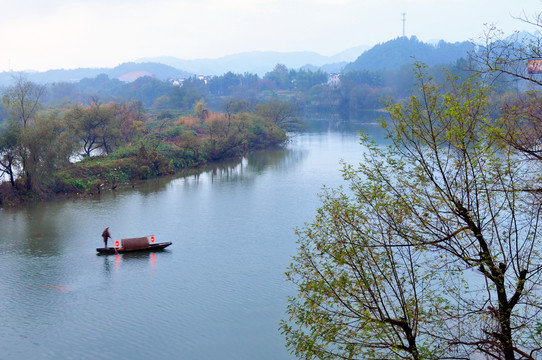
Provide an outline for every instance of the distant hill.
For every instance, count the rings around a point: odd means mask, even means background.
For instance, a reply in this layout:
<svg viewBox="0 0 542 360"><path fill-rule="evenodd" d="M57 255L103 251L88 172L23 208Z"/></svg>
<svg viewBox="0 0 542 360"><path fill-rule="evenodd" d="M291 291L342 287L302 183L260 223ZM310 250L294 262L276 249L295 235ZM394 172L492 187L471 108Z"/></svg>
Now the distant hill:
<svg viewBox="0 0 542 360"><path fill-rule="evenodd" d="M424 62L429 65L451 63L464 56L471 50L470 42L448 43L441 41L435 44L422 43L414 36L410 38L402 37L372 47L366 46L360 46L349 49L332 56L326 56L313 52L304 51L294 52L280 52L266 51L246 52L213 59L185 60L174 57L166 56L139 59L134 62L124 63L114 68L83 68L66 70L62 69L39 72L23 72L28 79L37 83L76 82L86 78L94 78L101 74L106 74L109 78L120 79L127 82L136 80L139 76L151 76L160 80L166 80L172 78L184 78L196 75L222 75L230 71L236 73L252 73L263 77L266 73L272 71L276 64L283 64L290 69L322 70L329 73L358 69L375 70L395 69L405 64L413 63L414 59ZM13 76L17 76L19 72L0 72L0 87L13 84Z"/></svg>
<svg viewBox="0 0 542 360"><path fill-rule="evenodd" d="M371 48L371 46L361 45L356 47L350 48L339 53L329 57L329 59L324 66L329 65L336 63L349 63L353 61L359 57L363 53Z"/></svg>
<svg viewBox="0 0 542 360"><path fill-rule="evenodd" d="M364 51L371 47L363 45L349 49L332 56L326 56L313 52L304 51L296 52L282 52L266 51L246 52L222 57L215 59L207 59L183 60L178 58L165 56L139 59L138 62L152 62L165 64L180 69L201 75L222 75L230 71L236 73L242 74L246 72L256 74L262 77L266 73L272 71L276 64L283 64L290 69L297 69L301 68L312 69L316 69L324 67L339 71L345 65L354 60Z"/></svg>
<svg viewBox="0 0 542 360"><path fill-rule="evenodd" d="M469 42L464 42L448 43L444 41L440 41L435 45L426 43L419 41L414 35L410 38L402 37L377 45L361 54L355 61L345 66L345 71L354 70L389 70L396 69L406 64L410 64L416 61L422 62L430 66L452 63L462 57L466 57L468 52L473 49L473 45Z"/></svg>
<svg viewBox="0 0 542 360"><path fill-rule="evenodd" d="M51 70L43 72L21 72L29 80L41 84L61 82L76 82L86 78L93 78L101 74L105 74L111 78L120 79L128 82L133 81L140 76L151 76L161 80L166 80L172 78L180 78L192 76L193 74L170 66L158 63L138 63L133 62L129 63L125 63L113 68L84 68L64 70L66 69ZM10 86L13 82L13 76L17 77L20 72L2 72L0 75L0 86Z"/></svg>
<svg viewBox="0 0 542 360"><path fill-rule="evenodd" d="M277 63L286 65L287 67L296 69L308 64L322 65L328 61L328 57L312 52L246 52L222 57L215 59L207 59L185 60L173 57L169 57L165 56L139 59L138 61L146 62L150 61L164 64L193 73L201 75L222 75L230 71L234 73L254 73L262 76L273 69Z"/></svg>
<svg viewBox="0 0 542 360"><path fill-rule="evenodd" d="M105 73L111 78L117 78L121 79L121 77L129 73L140 72L153 74L151 75L160 80L165 80L173 78L178 78L189 77L193 75L193 73L160 63L152 62L131 62L127 63L124 63Z"/></svg>

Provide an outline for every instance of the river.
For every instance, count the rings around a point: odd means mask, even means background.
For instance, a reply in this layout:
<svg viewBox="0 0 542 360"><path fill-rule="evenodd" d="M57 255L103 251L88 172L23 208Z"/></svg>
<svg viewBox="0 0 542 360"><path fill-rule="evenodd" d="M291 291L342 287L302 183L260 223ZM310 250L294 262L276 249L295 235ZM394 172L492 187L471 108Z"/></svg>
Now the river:
<svg viewBox="0 0 542 360"><path fill-rule="evenodd" d="M313 219L320 202L317 195L324 185L334 187L342 184L340 159L356 164L361 160L358 128L382 138L381 128L366 121L349 125L321 122L306 133L293 135L286 146L253 153L239 161L217 164L198 174L150 181L131 189L102 194L99 198L64 200L28 205L21 208L0 210L0 359L292 359L278 328L280 320L284 318L287 296L296 294L293 285L285 281L285 272L296 251L295 228ZM96 255L95 248L103 245L100 234L108 225L113 239L154 234L157 242L172 241L172 245L162 252L103 256Z"/></svg>

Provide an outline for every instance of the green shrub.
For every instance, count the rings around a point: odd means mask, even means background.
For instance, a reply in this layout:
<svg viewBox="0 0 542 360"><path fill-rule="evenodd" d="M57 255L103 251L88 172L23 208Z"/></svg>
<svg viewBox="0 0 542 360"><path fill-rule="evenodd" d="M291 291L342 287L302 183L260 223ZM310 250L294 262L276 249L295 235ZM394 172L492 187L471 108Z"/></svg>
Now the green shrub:
<svg viewBox="0 0 542 360"><path fill-rule="evenodd" d="M133 157L138 155L139 150L139 146L131 145L128 146L120 147L111 154L110 154L109 158L112 159L121 159Z"/></svg>
<svg viewBox="0 0 542 360"><path fill-rule="evenodd" d="M149 167L144 165L144 166L139 167L138 171L139 177L139 179L144 180L149 178L151 172Z"/></svg>
<svg viewBox="0 0 542 360"><path fill-rule="evenodd" d="M182 126L174 126L170 128L169 128L166 133L168 138L173 138L180 135L184 132L184 127Z"/></svg>
<svg viewBox="0 0 542 360"><path fill-rule="evenodd" d="M81 178L72 178L69 174L64 172L59 172L61 173L56 174L52 188L53 193L73 193L84 192L88 187L88 182Z"/></svg>

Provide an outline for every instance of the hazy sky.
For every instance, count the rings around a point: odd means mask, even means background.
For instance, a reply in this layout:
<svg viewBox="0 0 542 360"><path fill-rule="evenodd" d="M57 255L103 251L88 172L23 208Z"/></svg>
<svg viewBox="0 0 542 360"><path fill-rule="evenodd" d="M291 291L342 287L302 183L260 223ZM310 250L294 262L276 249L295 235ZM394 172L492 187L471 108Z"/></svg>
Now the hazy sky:
<svg viewBox="0 0 542 360"><path fill-rule="evenodd" d="M406 13L406 36L416 35L422 41L441 39L452 42L477 39L485 30L484 24L494 24L507 34L517 30L535 30L532 26L514 18L525 15L532 16L542 12L542 2L538 0L0 0L0 71L11 69L18 71L31 69L39 70L86 67L113 67L123 62L133 61L141 57L172 56L184 59L214 58L246 51L313 51L325 55L332 55L359 45L374 45L401 36L403 30L402 13Z"/></svg>

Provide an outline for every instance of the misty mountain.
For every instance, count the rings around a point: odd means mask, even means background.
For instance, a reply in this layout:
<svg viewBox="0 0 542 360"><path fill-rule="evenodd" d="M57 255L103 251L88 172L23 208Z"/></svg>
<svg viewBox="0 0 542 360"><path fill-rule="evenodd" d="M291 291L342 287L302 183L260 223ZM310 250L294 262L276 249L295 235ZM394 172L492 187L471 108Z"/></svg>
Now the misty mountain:
<svg viewBox="0 0 542 360"><path fill-rule="evenodd" d="M356 59L363 53L371 48L371 46L361 45L356 47L350 48L339 53L329 57L329 61L322 66L327 66L332 65L336 63L344 63L344 64L352 62Z"/></svg>
<svg viewBox="0 0 542 360"><path fill-rule="evenodd" d="M178 78L189 77L193 75L189 72L163 64L154 62L145 62L141 63L137 62L131 62L129 63L124 63L112 69L106 73L109 77L122 79L122 77L135 72L145 72L160 80L167 80L173 78Z"/></svg>
<svg viewBox="0 0 542 360"><path fill-rule="evenodd" d="M10 86L13 82L13 78L22 74L29 80L41 84L63 82L76 82L86 78L94 78L101 74L106 74L110 78L119 79L128 82L133 81L139 77L144 76L149 76L154 77L160 80L166 80L172 78L180 78L192 76L192 74L187 72L164 64L147 62L141 63L130 62L121 64L113 68L87 68L50 70L43 72L4 72L0 73L0 86Z"/></svg>
<svg viewBox="0 0 542 360"><path fill-rule="evenodd" d="M150 62L161 63L199 75L222 75L230 71L234 73L252 73L261 76L268 72L272 71L276 64L284 64L287 68L292 69L306 68L309 69L318 69L324 66L330 67L340 72L341 67L354 60L364 51L371 47L367 46L358 46L344 51L332 56L326 56L313 52L304 51L302 52L284 52L264 51L246 52L222 57L214 59L207 59L185 60L174 57L163 56L159 57L143 58L136 61L139 62Z"/></svg>
<svg viewBox="0 0 542 360"><path fill-rule="evenodd" d="M353 62L345 66L345 71L354 70L389 70L396 69L406 64L411 64L416 61L425 63L430 66L453 63L462 57L466 58L469 51L473 50L473 44L467 41L463 42L450 43L443 41L439 41L436 45L425 43L420 41L414 36L409 38L405 37L400 37L378 45L364 52Z"/></svg>
<svg viewBox="0 0 542 360"><path fill-rule="evenodd" d="M321 64L325 63L327 57L311 52L294 52L290 53L272 52L246 52L222 57L215 59L207 59L185 60L169 56L146 58L140 59L136 61L146 62L150 61L164 64L196 74L203 75L221 75L230 71L234 73L254 73L262 76L273 69L277 63L284 64L289 68L298 68L309 63Z"/></svg>
<svg viewBox="0 0 542 360"><path fill-rule="evenodd" d="M301 69L315 71L321 70L330 73L339 72L343 70L387 70L397 68L405 64L409 64L416 60L431 65L451 63L466 55L472 46L470 42L449 43L441 41L435 44L423 43L414 36L410 38L402 37L371 47L367 46L360 46L349 49L332 56L326 56L313 52L304 51L294 52L284 52L262 51L240 53L213 59L185 60L174 57L166 56L142 58L130 63L125 63L113 68L83 68L66 70L62 69L39 72L23 72L28 80L38 83L75 82L85 78L94 78L101 74L106 74L110 78L130 82L142 76L150 76L160 80L165 80L173 78L184 78L196 75L221 75L230 72L242 74L246 73L257 74L262 77L268 72L272 71L276 64L283 64L290 69ZM7 86L13 84L13 77L18 76L19 72L1 72L0 77L0 86Z"/></svg>

